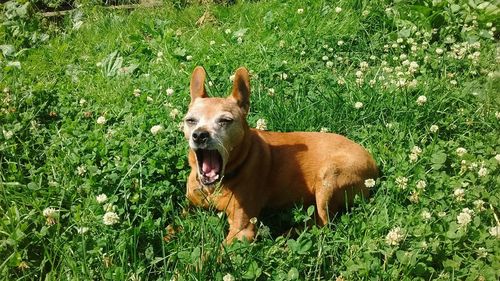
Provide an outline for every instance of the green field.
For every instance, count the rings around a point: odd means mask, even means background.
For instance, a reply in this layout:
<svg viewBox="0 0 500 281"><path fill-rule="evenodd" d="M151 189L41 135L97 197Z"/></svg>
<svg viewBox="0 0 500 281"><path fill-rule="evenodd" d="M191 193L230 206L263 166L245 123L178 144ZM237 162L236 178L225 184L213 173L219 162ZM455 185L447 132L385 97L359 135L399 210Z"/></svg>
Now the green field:
<svg viewBox="0 0 500 281"><path fill-rule="evenodd" d="M492 1L383 1L289 1L267 0L220 4L187 4L182 1L165 2L162 7L116 11L85 3L64 17L45 19L20 5L2 4L0 36L0 280L406 280L500 280L500 81L499 6ZM213 96L228 96L233 72L242 65L251 70L251 110L248 118L250 126L265 124L269 131L327 131L343 134L370 150L384 174L372 188L370 200L357 200L354 209L335 218L324 228L309 226L315 211L299 205L283 212L266 212L257 222L259 230L256 242L221 246L228 229L225 214L190 207L185 195L188 146L180 129L190 99L188 90L191 71L200 64L208 71L207 91Z"/></svg>

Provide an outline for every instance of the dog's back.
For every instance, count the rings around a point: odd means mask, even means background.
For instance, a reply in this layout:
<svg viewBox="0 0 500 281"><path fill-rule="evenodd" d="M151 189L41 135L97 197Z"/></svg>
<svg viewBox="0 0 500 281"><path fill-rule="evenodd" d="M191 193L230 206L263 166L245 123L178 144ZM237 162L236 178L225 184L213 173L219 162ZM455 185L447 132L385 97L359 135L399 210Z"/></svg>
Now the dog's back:
<svg viewBox="0 0 500 281"><path fill-rule="evenodd" d="M270 193L269 206L280 207L291 202L302 201L307 204L315 203L315 197L317 193L324 193L323 189L329 188L328 193L338 193L338 196L343 196L338 201L344 201L344 192L368 195L368 191L364 184L364 180L368 178L376 178L378 172L375 162L368 152L361 146L340 135L328 133L308 132L298 132L282 133L257 130L252 130L269 148L272 165L268 166L270 170L261 172L269 174L266 186L274 191ZM268 168L262 165L263 169Z"/></svg>

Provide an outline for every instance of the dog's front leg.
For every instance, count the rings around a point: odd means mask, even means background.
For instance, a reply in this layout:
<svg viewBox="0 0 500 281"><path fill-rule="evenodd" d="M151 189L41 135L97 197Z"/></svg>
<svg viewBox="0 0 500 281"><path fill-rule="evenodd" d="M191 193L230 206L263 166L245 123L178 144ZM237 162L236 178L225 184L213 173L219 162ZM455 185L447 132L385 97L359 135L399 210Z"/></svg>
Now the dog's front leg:
<svg viewBox="0 0 500 281"><path fill-rule="evenodd" d="M255 224L251 222L252 218L257 218L260 210L253 208L251 209L240 206L236 206L229 212L227 212L229 225L229 232L225 240L225 243L230 243L236 239L241 240L245 239L250 242L254 240L256 232L256 228Z"/></svg>

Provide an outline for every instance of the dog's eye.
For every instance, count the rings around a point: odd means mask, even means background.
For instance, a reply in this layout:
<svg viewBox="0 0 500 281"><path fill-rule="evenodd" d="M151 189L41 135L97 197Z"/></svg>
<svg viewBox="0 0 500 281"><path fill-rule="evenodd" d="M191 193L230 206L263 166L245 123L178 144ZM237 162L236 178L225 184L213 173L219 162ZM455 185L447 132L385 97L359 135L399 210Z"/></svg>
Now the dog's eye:
<svg viewBox="0 0 500 281"><path fill-rule="evenodd" d="M219 121L218 122L220 126L224 126L230 124L233 120L234 119L226 118L221 118L217 120Z"/></svg>
<svg viewBox="0 0 500 281"><path fill-rule="evenodd" d="M198 121L194 118L186 118L185 121L187 124L192 125L196 124L197 122Z"/></svg>

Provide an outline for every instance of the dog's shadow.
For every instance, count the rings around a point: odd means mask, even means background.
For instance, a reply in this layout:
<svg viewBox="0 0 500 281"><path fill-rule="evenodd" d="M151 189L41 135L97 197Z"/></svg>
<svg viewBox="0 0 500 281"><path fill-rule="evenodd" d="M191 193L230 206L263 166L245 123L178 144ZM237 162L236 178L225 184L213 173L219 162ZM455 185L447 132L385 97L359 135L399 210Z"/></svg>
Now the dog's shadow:
<svg viewBox="0 0 500 281"><path fill-rule="evenodd" d="M257 239L261 239L267 237L275 240L279 237L285 237L289 239L297 239L302 232L306 231L315 224L316 216L315 212L310 216L307 215L307 209L309 205L298 204L294 205L294 206L282 209L264 209L259 217L260 221L257 228ZM332 219L336 221L336 218Z"/></svg>

